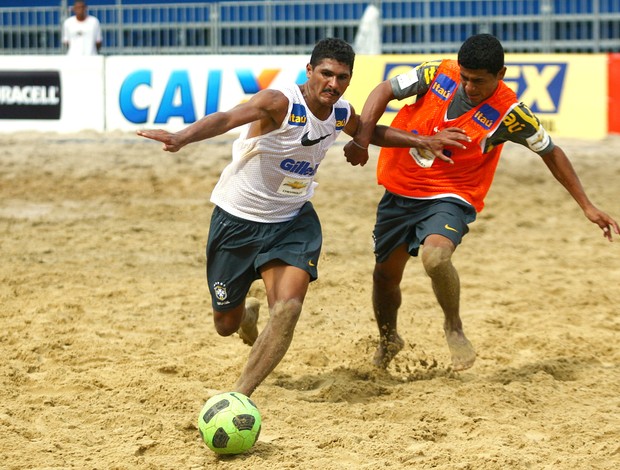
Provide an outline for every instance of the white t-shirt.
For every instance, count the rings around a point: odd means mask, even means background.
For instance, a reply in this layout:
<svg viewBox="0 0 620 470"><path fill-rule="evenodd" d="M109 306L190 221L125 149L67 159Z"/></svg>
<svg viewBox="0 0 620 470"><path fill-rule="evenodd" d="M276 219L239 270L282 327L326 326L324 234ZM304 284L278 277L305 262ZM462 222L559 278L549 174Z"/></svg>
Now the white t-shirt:
<svg viewBox="0 0 620 470"><path fill-rule="evenodd" d="M88 15L84 21L79 21L76 16L72 16L66 19L63 25L63 34L62 39L63 43L68 45L68 50L67 55L72 56L82 56L97 55L97 49L96 44L102 42L102 34L99 20L95 16Z"/></svg>
<svg viewBox="0 0 620 470"><path fill-rule="evenodd" d="M274 223L288 221L297 215L303 204L311 198L318 183L314 181L317 170L326 153L348 121L351 113L349 103L341 98L335 104L329 117L324 122L313 115L307 105L298 86L278 89L289 99L288 113L280 128L262 136L247 138L248 125L233 144L232 161L223 171L211 195L211 201L225 211L237 217L261 223Z"/></svg>

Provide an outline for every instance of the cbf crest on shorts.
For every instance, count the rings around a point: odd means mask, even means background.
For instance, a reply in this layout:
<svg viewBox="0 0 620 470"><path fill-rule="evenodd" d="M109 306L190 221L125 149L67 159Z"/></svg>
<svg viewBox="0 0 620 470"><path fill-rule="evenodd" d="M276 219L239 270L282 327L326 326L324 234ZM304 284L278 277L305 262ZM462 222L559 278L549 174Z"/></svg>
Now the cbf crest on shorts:
<svg viewBox="0 0 620 470"><path fill-rule="evenodd" d="M224 283L218 281L214 283L213 288L217 300L217 304L220 305L228 304L227 298L228 296L226 286Z"/></svg>

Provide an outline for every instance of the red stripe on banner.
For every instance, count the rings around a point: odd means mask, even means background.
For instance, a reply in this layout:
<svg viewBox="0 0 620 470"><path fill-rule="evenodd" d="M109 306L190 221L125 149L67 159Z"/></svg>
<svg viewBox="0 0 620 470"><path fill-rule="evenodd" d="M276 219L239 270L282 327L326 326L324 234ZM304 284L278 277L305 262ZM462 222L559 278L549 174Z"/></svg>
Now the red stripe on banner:
<svg viewBox="0 0 620 470"><path fill-rule="evenodd" d="M615 53L613 54L609 54L608 69L608 132L613 133L620 133L620 53Z"/></svg>

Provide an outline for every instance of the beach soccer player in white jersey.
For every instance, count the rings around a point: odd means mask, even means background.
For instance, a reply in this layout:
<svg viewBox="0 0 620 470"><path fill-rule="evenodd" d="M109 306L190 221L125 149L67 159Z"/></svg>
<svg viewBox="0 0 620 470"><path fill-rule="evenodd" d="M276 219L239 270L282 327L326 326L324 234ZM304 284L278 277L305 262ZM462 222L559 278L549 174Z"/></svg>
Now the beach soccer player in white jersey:
<svg viewBox="0 0 620 470"><path fill-rule="evenodd" d="M223 172L210 197L214 204L206 250L207 278L212 300L214 325L219 335L228 336L237 332L244 342L252 346L246 365L233 389L249 396L280 362L289 348L309 284L316 279L322 238L320 222L310 200L317 184L314 179L321 162L341 131L355 135L359 117L349 103L342 98L351 81L355 55L350 45L340 39L328 38L317 43L306 67L307 82L276 89L264 89L230 110L212 113L174 134L161 129L139 131L138 135L162 142L164 151L176 152L188 144L217 136L242 126L241 133L232 148L232 160ZM450 128L431 138L384 126L377 126L371 140L374 145L421 148L441 158L445 146L460 148L467 138L461 130ZM263 330L258 334L257 322L260 301L247 296L252 283L260 278L264 282L270 316Z"/></svg>

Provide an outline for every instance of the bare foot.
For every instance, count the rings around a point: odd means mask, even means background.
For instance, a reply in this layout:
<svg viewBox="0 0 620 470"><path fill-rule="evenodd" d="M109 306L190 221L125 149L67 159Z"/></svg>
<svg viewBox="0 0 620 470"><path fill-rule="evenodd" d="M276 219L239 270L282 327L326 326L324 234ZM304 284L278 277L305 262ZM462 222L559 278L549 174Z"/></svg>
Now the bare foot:
<svg viewBox="0 0 620 470"><path fill-rule="evenodd" d="M404 342L398 334L396 334L390 338L381 337L373 358L373 364L377 367L386 369L392 360L404 347Z"/></svg>
<svg viewBox="0 0 620 470"><path fill-rule="evenodd" d="M239 329L238 334L245 344L252 346L258 336L258 331L257 324L259 316L260 300L250 297L246 299L244 316Z"/></svg>
<svg viewBox="0 0 620 470"><path fill-rule="evenodd" d="M468 369L472 367L476 358L476 353L472 345L462 332L445 330L445 335L451 354L452 362L454 371L460 371Z"/></svg>

